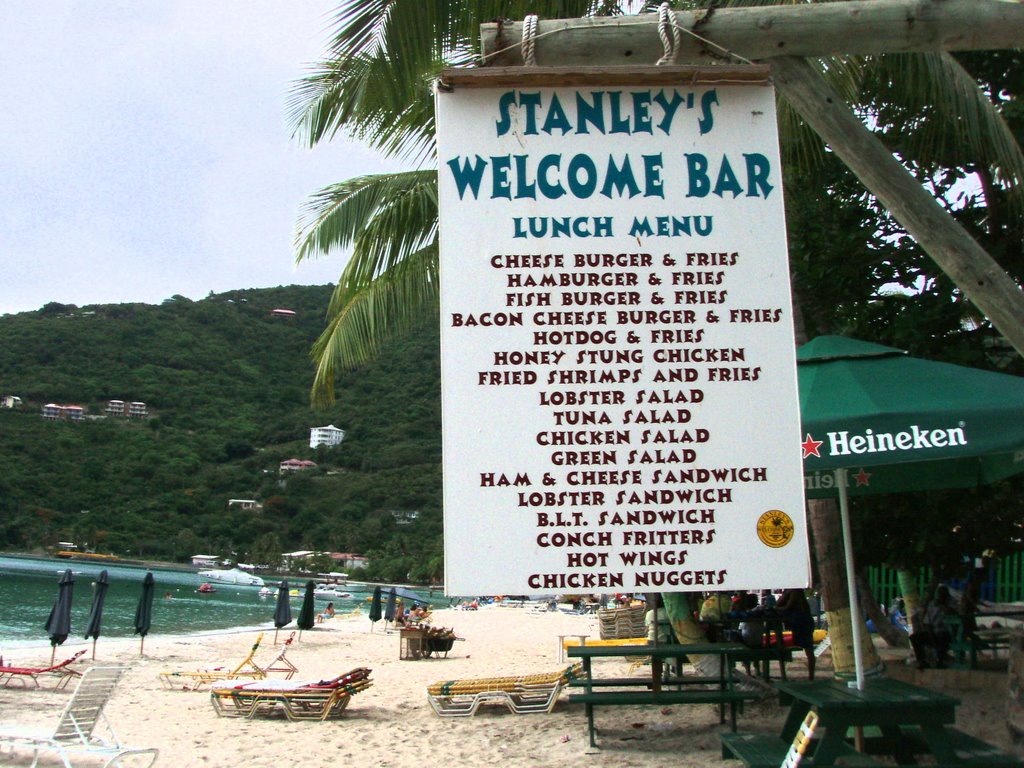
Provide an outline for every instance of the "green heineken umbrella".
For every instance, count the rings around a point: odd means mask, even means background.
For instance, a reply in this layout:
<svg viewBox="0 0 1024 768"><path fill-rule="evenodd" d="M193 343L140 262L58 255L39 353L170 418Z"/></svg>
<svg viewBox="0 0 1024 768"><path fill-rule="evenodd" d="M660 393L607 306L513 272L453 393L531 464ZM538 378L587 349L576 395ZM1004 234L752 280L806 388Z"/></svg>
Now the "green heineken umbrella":
<svg viewBox="0 0 1024 768"><path fill-rule="evenodd" d="M848 495L978 486L1024 472L1024 378L910 357L902 350L842 337L823 335L800 347L797 353L806 494L810 497L839 497L852 616L858 616L850 532ZM860 655L860 622L854 620L854 653L858 688L863 688L863 670Z"/></svg>
<svg viewBox="0 0 1024 768"><path fill-rule="evenodd" d="M976 486L1000 480L1024 470L1024 378L911 357L902 350L837 336L822 336L800 347L797 354L806 489L808 497L836 496L833 469L849 468L848 493L857 495Z"/></svg>

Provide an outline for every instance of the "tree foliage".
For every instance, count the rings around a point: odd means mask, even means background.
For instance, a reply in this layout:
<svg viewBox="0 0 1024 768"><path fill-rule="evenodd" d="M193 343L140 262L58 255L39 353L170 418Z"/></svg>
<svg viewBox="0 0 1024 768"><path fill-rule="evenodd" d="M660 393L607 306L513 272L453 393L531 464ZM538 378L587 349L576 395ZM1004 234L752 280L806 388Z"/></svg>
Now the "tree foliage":
<svg viewBox="0 0 1024 768"><path fill-rule="evenodd" d="M373 558L373 576L396 578L440 557L440 447L438 341L434 323L386 348L378 359L338 377L337 403L325 412L313 411L307 400L314 372L308 351L323 323L331 286L295 287L234 291L195 302L174 298L159 306L136 304L54 308L0 317L0 391L23 398L21 410L0 409L0 457L7 468L0 478L0 548L37 551L67 540L120 555L181 561L199 552L274 565L282 552L305 549L384 554L384 541L401 534L406 559ZM80 423L43 421L39 408L47 403L84 405L90 417L102 416L110 399L146 402L149 419L89 418ZM329 423L346 430L346 440L336 448L309 449L309 428ZM278 464L289 457L316 460L317 469L281 477ZM227 507L229 498L254 498L265 503L262 514ZM418 510L421 515L409 525L398 526L393 511ZM272 318L271 308L294 309L294 319Z"/></svg>

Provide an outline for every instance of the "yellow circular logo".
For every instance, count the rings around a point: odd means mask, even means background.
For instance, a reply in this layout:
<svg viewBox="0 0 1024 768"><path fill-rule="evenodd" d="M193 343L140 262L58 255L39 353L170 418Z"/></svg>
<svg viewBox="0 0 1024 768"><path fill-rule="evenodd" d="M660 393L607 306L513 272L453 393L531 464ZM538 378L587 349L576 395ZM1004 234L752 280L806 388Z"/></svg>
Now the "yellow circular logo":
<svg viewBox="0 0 1024 768"><path fill-rule="evenodd" d="M792 519L784 512L780 510L769 510L760 516L756 526L759 539L766 545L772 548L779 548L785 546L794 538L794 525Z"/></svg>

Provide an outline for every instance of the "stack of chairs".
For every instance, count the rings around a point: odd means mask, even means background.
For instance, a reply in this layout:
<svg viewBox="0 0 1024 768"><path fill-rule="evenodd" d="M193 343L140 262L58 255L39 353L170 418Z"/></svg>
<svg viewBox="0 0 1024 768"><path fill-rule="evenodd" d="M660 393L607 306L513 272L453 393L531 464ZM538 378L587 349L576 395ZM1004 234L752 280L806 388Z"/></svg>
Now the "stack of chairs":
<svg viewBox="0 0 1024 768"><path fill-rule="evenodd" d="M293 631L277 654L265 664L261 665L254 658L262 642L263 633L258 636L248 655L236 667L217 667L203 670L181 671L167 671L159 673L159 678L166 688L174 690L198 690L204 686L215 683L244 678L257 679L264 679L272 672L281 672L286 680L290 680L298 670L286 655L296 635Z"/></svg>
<svg viewBox="0 0 1024 768"><path fill-rule="evenodd" d="M436 714L443 717L472 717L483 702L491 701L505 704L515 714L550 713L564 687L573 679L579 678L582 674L582 664L578 663L553 673L521 676L440 681L428 687L427 698Z"/></svg>
<svg viewBox="0 0 1024 768"><path fill-rule="evenodd" d="M369 668L355 668L349 672L331 680L298 683L285 680L261 680L228 687L216 687L211 690L211 703L219 716L251 718L258 714L269 714L280 708L289 720L324 720L341 715L351 701L352 696L372 686Z"/></svg>
<svg viewBox="0 0 1024 768"><path fill-rule="evenodd" d="M597 613L599 622L600 640L611 639L646 638L647 632L644 621L646 609L643 605L618 608L609 608L599 609Z"/></svg>

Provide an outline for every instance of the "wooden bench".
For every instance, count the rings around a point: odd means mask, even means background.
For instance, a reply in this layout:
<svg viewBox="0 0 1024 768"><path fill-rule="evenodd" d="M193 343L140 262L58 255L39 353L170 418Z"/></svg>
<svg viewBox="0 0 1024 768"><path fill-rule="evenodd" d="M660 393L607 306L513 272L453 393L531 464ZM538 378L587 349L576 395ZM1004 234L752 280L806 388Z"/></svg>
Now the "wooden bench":
<svg viewBox="0 0 1024 768"><path fill-rule="evenodd" d="M955 753L960 765L978 768L1024 765L1024 761L1014 755L1004 752L995 746L951 726L946 726L944 730ZM899 737L911 755L926 751L918 729L901 728Z"/></svg>
<svg viewBox="0 0 1024 768"><path fill-rule="evenodd" d="M791 745L779 737L770 734L738 733L720 733L723 759L739 759L749 768L779 768ZM848 750L844 750L842 757L844 766L882 766L883 764L868 755L857 752L852 746L848 746Z"/></svg>
<svg viewBox="0 0 1024 768"><path fill-rule="evenodd" d="M727 703L730 708L730 719L731 729L736 730L736 707L745 701L760 698L758 693L733 690L655 690L639 691L603 690L569 694L569 703L581 703L585 705L591 746L596 746L593 707L598 705L605 706L696 704L718 704L720 709L720 722L724 722L724 708Z"/></svg>

